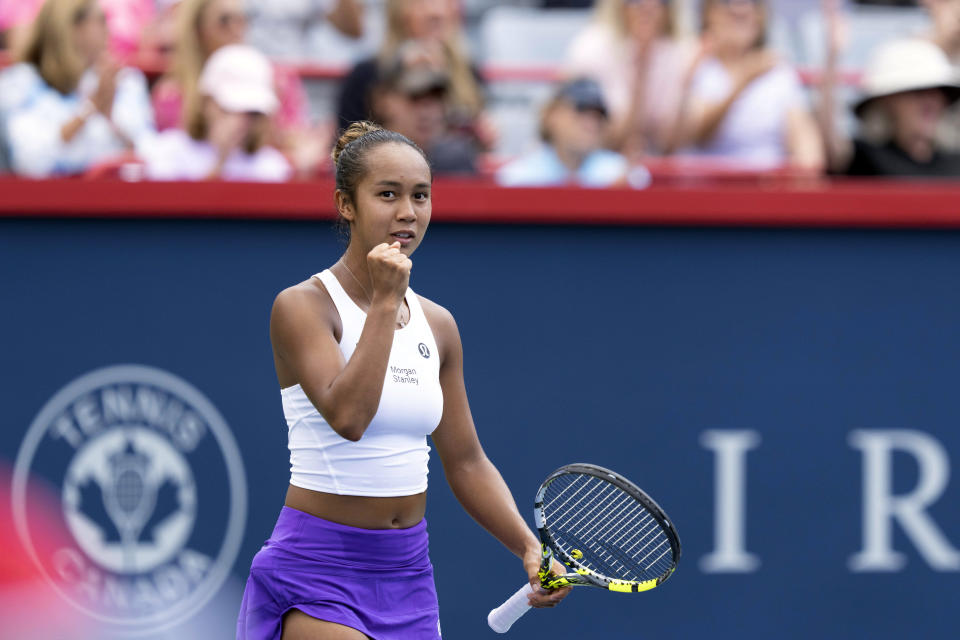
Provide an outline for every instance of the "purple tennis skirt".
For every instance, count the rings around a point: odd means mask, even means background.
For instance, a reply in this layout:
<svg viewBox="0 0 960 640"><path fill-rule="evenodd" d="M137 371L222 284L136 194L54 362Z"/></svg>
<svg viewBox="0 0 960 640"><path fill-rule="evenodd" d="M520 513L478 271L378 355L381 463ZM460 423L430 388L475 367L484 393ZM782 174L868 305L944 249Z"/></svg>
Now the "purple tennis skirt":
<svg viewBox="0 0 960 640"><path fill-rule="evenodd" d="M315 618L353 627L375 640L436 640L440 638L438 603L429 555L426 519L408 529L372 530L362 529L336 523L284 506L271 536L254 557L243 597L237 628L237 640L280 640L283 614L295 608Z"/></svg>

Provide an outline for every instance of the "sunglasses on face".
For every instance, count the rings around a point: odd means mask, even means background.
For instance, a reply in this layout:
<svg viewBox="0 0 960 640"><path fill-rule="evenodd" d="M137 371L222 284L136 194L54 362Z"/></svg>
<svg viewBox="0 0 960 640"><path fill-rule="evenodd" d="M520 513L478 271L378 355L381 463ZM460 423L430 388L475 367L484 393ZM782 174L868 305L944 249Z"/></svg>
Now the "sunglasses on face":
<svg viewBox="0 0 960 640"><path fill-rule="evenodd" d="M245 26L247 23L247 16L243 13L238 12L228 13L224 12L217 17L217 23L220 28L225 29L237 26Z"/></svg>
<svg viewBox="0 0 960 640"><path fill-rule="evenodd" d="M102 11L92 12L89 8L85 7L78 10L73 17L73 25L79 25L85 23L89 18L94 17L101 23L106 24L106 16Z"/></svg>
<svg viewBox="0 0 960 640"><path fill-rule="evenodd" d="M607 112L602 108L592 104L573 104L574 109L580 114L589 114L597 116L603 120L607 120Z"/></svg>
<svg viewBox="0 0 960 640"><path fill-rule="evenodd" d="M748 5L756 7L763 4L763 0L714 0L718 5L727 7L736 6Z"/></svg>

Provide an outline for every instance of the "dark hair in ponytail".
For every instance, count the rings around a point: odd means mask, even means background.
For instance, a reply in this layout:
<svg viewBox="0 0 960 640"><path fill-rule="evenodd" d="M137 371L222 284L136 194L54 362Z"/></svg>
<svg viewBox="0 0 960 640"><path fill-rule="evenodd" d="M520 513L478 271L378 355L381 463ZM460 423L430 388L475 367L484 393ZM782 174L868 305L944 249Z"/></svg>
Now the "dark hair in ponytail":
<svg viewBox="0 0 960 640"><path fill-rule="evenodd" d="M331 155L335 165L336 189L346 194L352 199L355 195L356 187L367 171L365 159L368 152L383 144L392 143L405 144L416 150L430 166L426 156L422 149L407 137L368 121L359 121L351 124L339 137Z"/></svg>

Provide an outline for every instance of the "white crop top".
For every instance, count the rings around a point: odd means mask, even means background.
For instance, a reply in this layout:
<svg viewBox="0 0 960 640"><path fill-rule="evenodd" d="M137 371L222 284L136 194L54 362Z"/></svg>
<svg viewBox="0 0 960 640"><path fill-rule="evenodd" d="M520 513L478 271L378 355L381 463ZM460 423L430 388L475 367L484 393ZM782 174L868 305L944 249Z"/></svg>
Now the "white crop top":
<svg viewBox="0 0 960 640"><path fill-rule="evenodd" d="M288 429L291 469L291 484L302 488L342 495L377 496L405 496L424 492L427 487L429 448L425 439L439 424L443 408L443 399L439 379L439 358L434 336L415 294L408 287L405 296L411 314L406 326L395 331L384 384L377 412L359 441L350 441L336 433L307 397L299 384L281 390L282 403ZM340 315L342 326L340 349L346 361L353 355L367 315L354 303L332 272L326 270L315 276L324 284Z"/></svg>

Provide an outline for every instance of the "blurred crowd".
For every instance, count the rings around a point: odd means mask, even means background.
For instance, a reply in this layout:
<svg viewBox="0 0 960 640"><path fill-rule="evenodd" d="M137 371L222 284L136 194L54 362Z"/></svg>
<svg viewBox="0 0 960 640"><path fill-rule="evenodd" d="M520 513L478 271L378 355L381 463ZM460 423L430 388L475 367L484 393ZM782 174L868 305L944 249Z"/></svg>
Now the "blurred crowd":
<svg viewBox="0 0 960 640"><path fill-rule="evenodd" d="M652 181L649 169L669 161L746 171L869 176L960 177L960 89L960 0L920 0L929 17L926 28L878 43L859 72L851 100L840 95L849 85L839 64L851 35L839 0L820 0L824 48L821 64L806 79L770 41L771 6L757 0L598 0L556 64L555 83L544 102L533 106L539 127L512 157L496 153L501 132L490 115L488 83L473 54L459 0L388 0L373 5L351 0L0 0L0 42L5 51L0 79L0 170L28 177L123 174L127 179L281 181L312 178L332 172L329 150L337 132L354 120L372 120L408 136L426 151L437 175L487 175L508 186L578 185L644 187ZM304 63L324 65L323 52L352 39L370 38L370 10L383 16L376 52L358 59L336 80L335 115L317 119L300 69ZM693 29L681 29L681 9L696 16Z"/></svg>

